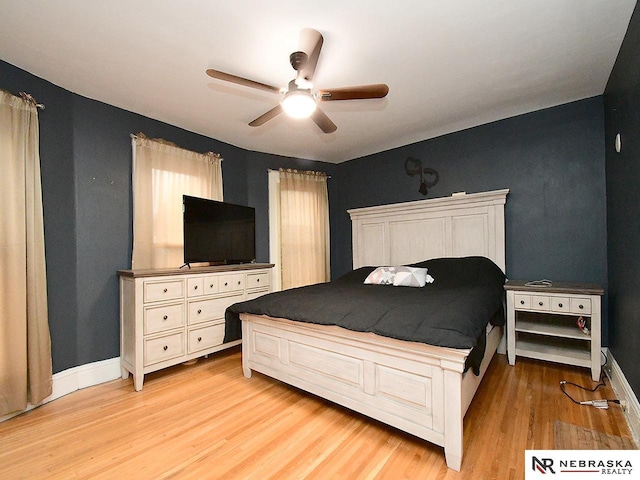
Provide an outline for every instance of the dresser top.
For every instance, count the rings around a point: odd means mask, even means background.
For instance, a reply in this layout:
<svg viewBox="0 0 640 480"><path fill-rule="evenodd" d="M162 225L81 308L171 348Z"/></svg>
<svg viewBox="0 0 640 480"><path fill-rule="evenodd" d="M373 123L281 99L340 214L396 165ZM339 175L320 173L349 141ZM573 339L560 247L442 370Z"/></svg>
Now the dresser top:
<svg viewBox="0 0 640 480"><path fill-rule="evenodd" d="M275 265L266 263L249 263L245 264L226 265L208 266L201 266L190 268L183 268L173 269L169 268L157 269L118 270L117 272L120 277L129 277L133 278L144 277L151 277L169 275L187 275L207 273L211 273L228 272L250 270L267 269L271 268Z"/></svg>
<svg viewBox="0 0 640 480"><path fill-rule="evenodd" d="M526 285L531 281L509 280L504 286L504 290L513 290L533 292L561 293L591 295L603 295L604 291L601 285L585 283L559 282L554 282L550 285Z"/></svg>

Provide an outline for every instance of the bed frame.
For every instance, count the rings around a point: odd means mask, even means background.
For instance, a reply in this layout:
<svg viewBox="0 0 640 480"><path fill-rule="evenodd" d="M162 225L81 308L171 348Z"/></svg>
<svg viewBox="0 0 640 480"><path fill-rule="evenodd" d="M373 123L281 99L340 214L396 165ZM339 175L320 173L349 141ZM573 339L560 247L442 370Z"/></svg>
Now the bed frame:
<svg viewBox="0 0 640 480"><path fill-rule="evenodd" d="M244 375L249 378L254 370L297 387L444 447L447 467L460 471L463 451L463 419L502 336L502 328L493 328L487 336L487 345L479 376L464 372L464 364L470 350L446 348L388 338L369 333L353 332L339 327L310 324L251 314L241 314L243 343L242 356ZM508 189L474 194L455 194L449 197L350 210L353 230L353 269L367 265L401 265L439 257L454 257L480 255L491 259L505 271L504 207Z"/></svg>

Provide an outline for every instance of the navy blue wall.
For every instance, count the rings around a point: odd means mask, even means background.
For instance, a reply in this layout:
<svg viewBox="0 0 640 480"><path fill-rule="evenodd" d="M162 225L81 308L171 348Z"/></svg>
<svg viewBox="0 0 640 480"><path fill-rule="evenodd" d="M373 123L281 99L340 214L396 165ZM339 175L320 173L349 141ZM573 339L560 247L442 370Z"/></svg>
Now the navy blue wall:
<svg viewBox="0 0 640 480"><path fill-rule="evenodd" d="M335 165L251 152L92 100L76 95L0 60L0 87L15 94L26 90L47 107L40 114L40 144L48 284L48 299L54 373L79 365L119 356L118 284L116 270L130 268L132 237L131 162L131 133L142 132L150 138L163 138L190 150L218 152L224 159L222 163L225 201L256 207L257 219L256 233L257 261L269 261L268 228L268 190L267 169L280 167L319 170L335 176ZM335 204L335 194L332 190L333 179L329 182L330 208Z"/></svg>
<svg viewBox="0 0 640 480"><path fill-rule="evenodd" d="M640 174L640 6L636 6L622 46L605 91L607 203L608 215L608 257L609 279L609 346L614 357L622 369L636 396L640 396L640 363L637 356L640 351L640 256L640 190L638 184ZM614 139L617 133L621 134L622 148L619 154L614 151Z"/></svg>

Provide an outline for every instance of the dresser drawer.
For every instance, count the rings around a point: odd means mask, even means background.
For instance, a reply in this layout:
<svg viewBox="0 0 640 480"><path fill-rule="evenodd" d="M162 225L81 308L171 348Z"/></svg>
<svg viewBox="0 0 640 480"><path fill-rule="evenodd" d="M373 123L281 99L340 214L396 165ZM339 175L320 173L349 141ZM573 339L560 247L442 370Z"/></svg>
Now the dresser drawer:
<svg viewBox="0 0 640 480"><path fill-rule="evenodd" d="M201 350L222 344L224 339L225 331L225 324L224 320L222 320L215 324L190 330L188 336L188 353L192 353Z"/></svg>
<svg viewBox="0 0 640 480"><path fill-rule="evenodd" d="M213 299L190 301L188 307L188 323L191 325L218 319L223 319L226 308L232 304L243 300L242 294L227 296Z"/></svg>
<svg viewBox="0 0 640 480"><path fill-rule="evenodd" d="M214 294L219 292L219 276L209 276L205 277L203 283L204 293L208 295L210 294Z"/></svg>
<svg viewBox="0 0 640 480"><path fill-rule="evenodd" d="M190 297L202 296L204 293L204 277L197 277L195 278L189 278L187 281L187 296Z"/></svg>
<svg viewBox="0 0 640 480"><path fill-rule="evenodd" d="M219 277L219 293L228 292L242 290L245 288L245 273L241 274L225 275Z"/></svg>
<svg viewBox="0 0 640 480"><path fill-rule="evenodd" d="M251 289L261 287L268 287L270 278L269 272L260 272L262 273L247 274L247 289Z"/></svg>
<svg viewBox="0 0 640 480"><path fill-rule="evenodd" d="M185 324L183 303L177 303L179 304L167 305L163 305L155 307L148 307L144 309L144 333L145 335L168 330L180 327Z"/></svg>
<svg viewBox="0 0 640 480"><path fill-rule="evenodd" d="M590 299L586 298L571 298L571 312L575 314L582 315L591 315L591 303Z"/></svg>
<svg viewBox="0 0 640 480"><path fill-rule="evenodd" d="M184 284L183 280L175 280L171 281L145 281L143 285L144 295L144 303L168 300L179 299L184 297Z"/></svg>
<svg viewBox="0 0 640 480"><path fill-rule="evenodd" d="M177 357L183 356L185 352L184 332L179 332L174 334L164 336L151 339L145 339L144 344L144 366L150 365Z"/></svg>

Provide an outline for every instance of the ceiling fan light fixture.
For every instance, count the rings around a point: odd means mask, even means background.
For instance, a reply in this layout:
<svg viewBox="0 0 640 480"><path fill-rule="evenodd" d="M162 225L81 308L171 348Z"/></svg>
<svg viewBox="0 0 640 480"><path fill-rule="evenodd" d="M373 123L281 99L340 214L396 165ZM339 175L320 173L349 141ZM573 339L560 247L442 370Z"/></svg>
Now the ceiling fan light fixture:
<svg viewBox="0 0 640 480"><path fill-rule="evenodd" d="M291 90L286 93L281 103L282 107L286 114L294 118L309 118L316 108L316 100L310 92L305 90Z"/></svg>

